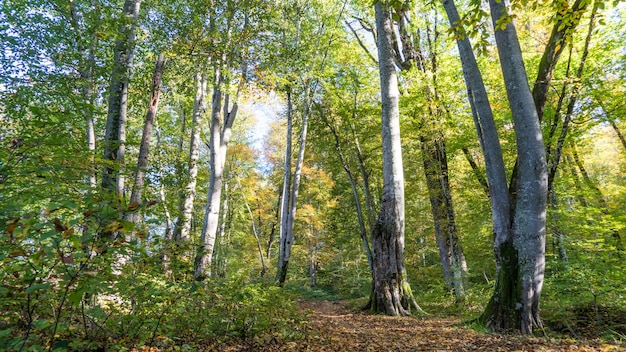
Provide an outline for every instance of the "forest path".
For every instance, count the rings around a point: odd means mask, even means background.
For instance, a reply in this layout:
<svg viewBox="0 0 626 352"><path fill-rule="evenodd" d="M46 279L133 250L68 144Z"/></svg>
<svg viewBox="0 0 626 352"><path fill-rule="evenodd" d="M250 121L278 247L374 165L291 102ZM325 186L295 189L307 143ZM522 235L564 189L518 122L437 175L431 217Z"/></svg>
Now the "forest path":
<svg viewBox="0 0 626 352"><path fill-rule="evenodd" d="M344 302L316 301L302 301L299 306L308 313L308 325L309 333L306 340L289 343L278 349L285 351L348 351L352 352L367 351L533 351L620 351L624 349L610 345L604 345L596 341L555 340L480 333L462 325L458 319L439 318L430 316L425 318L411 317L391 317L350 310Z"/></svg>

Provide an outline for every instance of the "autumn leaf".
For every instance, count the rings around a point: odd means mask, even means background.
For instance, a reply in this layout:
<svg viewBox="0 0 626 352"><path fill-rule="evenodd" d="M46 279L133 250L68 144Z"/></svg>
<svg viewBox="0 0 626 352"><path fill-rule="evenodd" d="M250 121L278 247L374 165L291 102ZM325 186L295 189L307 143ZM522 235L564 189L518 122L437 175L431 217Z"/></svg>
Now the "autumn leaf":
<svg viewBox="0 0 626 352"><path fill-rule="evenodd" d="M54 218L53 221L54 227L57 232L63 232L67 230L67 228L62 224L58 218Z"/></svg>

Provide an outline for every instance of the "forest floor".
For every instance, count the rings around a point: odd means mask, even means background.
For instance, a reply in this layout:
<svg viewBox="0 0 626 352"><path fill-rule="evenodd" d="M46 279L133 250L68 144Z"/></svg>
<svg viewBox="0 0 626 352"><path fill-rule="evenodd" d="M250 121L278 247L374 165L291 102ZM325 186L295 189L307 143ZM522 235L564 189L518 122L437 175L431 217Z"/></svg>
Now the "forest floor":
<svg viewBox="0 0 626 352"><path fill-rule="evenodd" d="M351 352L370 351L542 351L626 351L626 345L617 346L596 340L579 340L563 338L541 338L494 334L478 332L462 324L459 319L432 317L391 317L379 315L373 315L350 309L345 302L315 301L300 301L300 307L308 316L304 338L296 341L281 343L272 340L233 344L228 346L221 346L220 350L229 351L347 351Z"/></svg>

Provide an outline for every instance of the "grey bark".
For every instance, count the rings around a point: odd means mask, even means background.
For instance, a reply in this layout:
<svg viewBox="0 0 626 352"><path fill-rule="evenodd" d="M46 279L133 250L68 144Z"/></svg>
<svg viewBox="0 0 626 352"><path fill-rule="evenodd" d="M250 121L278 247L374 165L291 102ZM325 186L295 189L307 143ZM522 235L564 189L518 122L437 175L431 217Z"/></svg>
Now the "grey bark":
<svg viewBox="0 0 626 352"><path fill-rule="evenodd" d="M399 94L394 58L393 37L393 30L390 12L386 5L379 1L375 4L376 26L378 34L378 50L382 108L383 183L383 191L381 199L380 211L372 238L374 253L374 274L372 292L369 304L372 311L396 316L401 315L410 315L411 307L420 310L413 296L407 277L404 259L404 183L400 135L399 112L398 104Z"/></svg>
<svg viewBox="0 0 626 352"><path fill-rule="evenodd" d="M279 237L279 252L276 278L279 283L286 274L282 272L282 267L285 260L285 252L290 242L285 236L287 232L288 217L290 206L289 206L291 183L291 172L292 168L291 164L292 152L292 118L293 120L292 94L291 87L287 87L287 109L286 113L287 117L286 140L284 165L283 174L283 184L281 194Z"/></svg>
<svg viewBox="0 0 626 352"><path fill-rule="evenodd" d="M577 0L568 8L566 14L562 15L555 23L540 62L532 93L540 121L544 114L545 106L548 96L548 92L555 68L559 58L569 41L568 35L571 35L578 24L589 1Z"/></svg>
<svg viewBox="0 0 626 352"><path fill-rule="evenodd" d="M150 144L153 128L155 123L158 106L160 89L161 89L163 72L166 64L166 60L163 54L160 53L155 63L155 67L152 79L152 90L148 109L146 114L140 146L136 173L129 203L129 208L136 208L136 210L131 212L126 216L126 220L134 223L138 221L140 208L138 208L142 202L142 196L144 185L145 174L148 167L150 148Z"/></svg>
<svg viewBox="0 0 626 352"><path fill-rule="evenodd" d="M83 42L83 38L79 35L83 30L80 25L81 20L85 20L79 15L75 2L70 2L70 17L72 26L77 35L76 42L80 55L79 68L78 68L81 81L81 93L84 100L84 113L86 132L86 140L88 151L88 162L90 170L88 172L88 184L93 190L97 185L95 167L95 158L96 140L94 124L94 115L95 101L94 88L95 84L93 76L96 63L95 60L95 51L98 39L97 34L97 30L93 30L93 34L88 45ZM97 8L97 2L94 1L93 6Z"/></svg>
<svg viewBox="0 0 626 352"><path fill-rule="evenodd" d="M545 264L545 219L547 196L547 165L537 111L527 79L517 36L513 23L507 23L505 28L496 28L496 41L510 106L514 118L519 166L519 177L512 187L515 191L516 201L513 205L509 195L499 141L481 75L468 39L465 35L453 0L444 0L443 4L451 24L457 33L457 41L474 120L485 158L491 198L494 229L494 247L497 269L496 287L492 297L479 320L495 330L518 328L524 333L532 333L534 327L542 326L539 317L539 302L543 281L543 272ZM494 27L498 19L507 14L506 9L508 2L491 0L490 5Z"/></svg>
<svg viewBox="0 0 626 352"><path fill-rule="evenodd" d="M591 14L587 33L579 66L576 72L576 76L577 84L574 85L570 94L565 114L561 128L561 132L557 141L557 145L551 156L551 162L549 172L548 185L549 191L552 187L553 181L557 171L561 157L562 151L564 147L567 134L569 130L569 126L574 114L574 107L575 107L580 89L580 84L589 52L589 48L595 25L595 20L598 7L598 1L595 1ZM558 110L556 115L559 115Z"/></svg>
<svg viewBox="0 0 626 352"><path fill-rule="evenodd" d="M238 98L234 101L232 107L229 106L229 94L223 95L222 91L224 82L220 69L216 69L213 93L210 131L210 159L209 163L210 175L207 203L199 245L194 267L194 279L202 280L210 276L211 263L219 219L220 199L222 190L223 174L227 149L232 133L232 127L238 111ZM242 77L237 93L237 97L243 86L244 80ZM244 67L241 73L245 75L246 68ZM222 107L224 110L222 118Z"/></svg>
<svg viewBox="0 0 626 352"><path fill-rule="evenodd" d="M188 177L185 189L180 199L179 210L179 215L174 230L174 240L180 242L186 242L190 240L191 227L196 190L198 169L198 165L200 146L200 135L202 122L206 107L205 99L206 93L206 76L199 70L196 74L196 89L192 114L192 119L191 134L189 150Z"/></svg>
<svg viewBox="0 0 626 352"><path fill-rule="evenodd" d="M286 221L286 225L281 232L281 247L285 247L278 261L277 272L278 283L282 286L286 280L286 276L291 253L291 249L294 239L293 231L294 231L296 213L299 188L304 160L308 123L310 111L309 92L309 84L305 84L304 95L302 125L299 140L299 148L298 155L294 171L292 184L288 194L284 192L284 195L288 195L288 201L289 207Z"/></svg>
<svg viewBox="0 0 626 352"><path fill-rule="evenodd" d="M452 197L449 185L446 149L445 144L437 132L429 131L433 134L430 137L421 136L421 147L425 172L435 229L436 240L438 244L439 252L447 288L453 291L456 297L461 297L465 295L465 282L467 274L467 266L463 252L458 240L452 204ZM426 141L427 137L431 140Z"/></svg>
<svg viewBox="0 0 626 352"><path fill-rule="evenodd" d="M117 41L114 53L113 66L109 89L109 100L103 158L108 162L104 168L102 183L104 189L114 190L117 197L122 199L124 190L124 176L120 170L124 162L127 106L129 78L132 65L134 41L141 0L125 0L122 14L124 22L120 31L121 38Z"/></svg>
<svg viewBox="0 0 626 352"><path fill-rule="evenodd" d="M496 329L519 328L523 334L531 334L534 328L542 326L539 314L539 304L543 283L545 264L545 237L548 172L542 134L537 111L529 85L515 26L512 20L504 27L496 28L495 35L500 62L509 102L515 126L519 170L516 186L515 209L512 221L512 236L496 238L494 245L496 256L507 262L504 270L500 270L494 294L481 318L490 326ZM494 27L498 26L496 21L508 15L508 1L490 0L491 15ZM509 294L511 287L516 297L507 297L513 300L508 304L502 300L502 296ZM509 281L511 285L506 287Z"/></svg>

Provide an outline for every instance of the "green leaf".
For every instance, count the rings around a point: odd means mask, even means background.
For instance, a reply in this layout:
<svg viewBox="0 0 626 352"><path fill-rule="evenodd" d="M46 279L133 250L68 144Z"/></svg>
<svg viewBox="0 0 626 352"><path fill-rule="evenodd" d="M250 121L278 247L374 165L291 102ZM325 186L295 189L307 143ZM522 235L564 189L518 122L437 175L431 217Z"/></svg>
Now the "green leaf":
<svg viewBox="0 0 626 352"><path fill-rule="evenodd" d="M27 293L31 293L37 290L46 290L50 288L50 284L48 283L41 283L39 284L34 284L29 287L24 291Z"/></svg>

